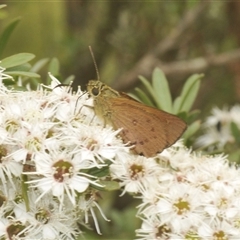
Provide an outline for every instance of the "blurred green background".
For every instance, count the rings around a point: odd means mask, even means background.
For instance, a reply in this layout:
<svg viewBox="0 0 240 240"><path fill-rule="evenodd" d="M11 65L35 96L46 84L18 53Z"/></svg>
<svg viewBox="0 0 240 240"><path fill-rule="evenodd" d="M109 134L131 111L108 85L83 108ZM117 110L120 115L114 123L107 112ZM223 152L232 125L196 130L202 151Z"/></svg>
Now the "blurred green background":
<svg viewBox="0 0 240 240"><path fill-rule="evenodd" d="M174 1L47 1L22 1L0 1L0 4L8 4L1 12L0 31L14 19L21 16L21 20L12 35L1 58L22 52L28 52L36 55L35 61L45 58L58 58L61 66L59 78L64 79L70 75L75 74L74 86L81 85L84 90L89 79L96 79L96 71L88 48L91 44L95 56L101 80L119 90L129 92L139 85L138 75L142 75L149 79L154 68L159 67L164 71L169 81L173 97L178 95L185 80L193 73L205 73L194 108L202 109L202 116L209 114L209 110L214 106L232 105L240 101L240 1L194 1L190 0ZM109 239L130 239L134 238L134 230L137 223L132 221L131 213L133 206L126 204L131 201L126 197L122 197L120 203L116 204L114 210L106 209L106 215L117 223L118 228L112 223L100 223L104 235L103 239L107 239L106 233L109 233ZM44 79L47 75L47 70L39 72ZM86 239L96 239L96 235L92 236Z"/></svg>
<svg viewBox="0 0 240 240"><path fill-rule="evenodd" d="M16 17L21 17L21 21L14 31L4 52L3 57L22 52L30 52L36 55L35 61L47 57L57 57L61 65L61 75L65 78L73 73L76 77L74 82L75 86L80 84L84 88L89 79L96 79L96 71L88 47L92 46L100 74L100 79L119 90L130 91L140 82L136 79L140 74L150 79L150 74L155 66L162 68L169 80L173 95L177 95L185 79L193 73L206 73L195 106L206 112L214 105L232 104L240 100L240 62L239 51L240 35L239 31L240 17L240 2L226 1L173 1L40 1L0 1L8 5L1 17L0 27L2 28ZM136 68L137 64L145 59L143 66ZM147 61L149 56L155 61ZM192 19L186 19L192 13ZM224 54L225 58L221 58L220 54Z"/></svg>

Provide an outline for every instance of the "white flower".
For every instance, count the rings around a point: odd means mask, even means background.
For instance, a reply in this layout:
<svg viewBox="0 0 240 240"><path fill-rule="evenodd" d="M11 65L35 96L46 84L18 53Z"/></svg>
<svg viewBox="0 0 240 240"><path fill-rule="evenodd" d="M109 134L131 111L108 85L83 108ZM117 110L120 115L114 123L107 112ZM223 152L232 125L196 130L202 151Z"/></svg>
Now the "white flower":
<svg viewBox="0 0 240 240"><path fill-rule="evenodd" d="M120 160L114 162L110 167L112 177L121 181L119 185L124 186L124 190L122 194L126 192L135 193L141 192L147 187L153 186L154 179L156 179L156 172L161 171L160 167L153 158L147 158L143 156L138 156L127 154L129 155L126 154L124 159L118 159Z"/></svg>
<svg viewBox="0 0 240 240"><path fill-rule="evenodd" d="M16 177L20 177L22 172L23 167L22 164L19 163L9 156L10 155L9 152L13 149L12 146L6 145L0 145L0 176L1 182L4 188L6 188L6 185L7 183L11 183L13 188L15 186L14 181L14 176Z"/></svg>
<svg viewBox="0 0 240 240"><path fill-rule="evenodd" d="M13 210L16 218L26 223L27 227L25 234L25 238L28 239L75 239L76 235L80 233L76 229L75 218L71 212L67 209L64 209L60 212L57 201L49 194L43 199L42 199L36 203L36 200L39 194L39 192L33 190L28 193L29 201L29 211L26 209L26 205L23 203L18 203Z"/></svg>
<svg viewBox="0 0 240 240"><path fill-rule="evenodd" d="M111 221L107 219L98 203L98 199L100 198L100 194L96 191L90 191L85 194L86 195L80 196L80 197L78 201L78 211L75 213L78 215L82 213L84 213L84 223L87 224L89 223L89 211L93 219L94 223L98 234L101 235L101 233L98 222L97 217L94 211L94 208L97 208L105 221ZM78 219L80 219L79 216Z"/></svg>
<svg viewBox="0 0 240 240"><path fill-rule="evenodd" d="M196 146L199 147L206 147L213 148L213 146L210 146L216 144L217 148L222 149L222 148L226 143L230 143L234 142L234 136L232 135L231 126L231 122L235 123L240 129L240 122L239 118L240 110L240 106L236 105L237 106L234 106L228 110L226 107L222 110L218 108L213 108L212 113L212 115L208 117L203 125L204 134L197 139L196 142Z"/></svg>
<svg viewBox="0 0 240 240"><path fill-rule="evenodd" d="M138 238L136 239L141 240L160 239L162 240L169 239L168 234L166 234L169 230L168 226L164 224L162 224L161 220L158 218L149 216L147 219L143 219L142 226L141 224L141 229L137 229L136 231Z"/></svg>
<svg viewBox="0 0 240 240"><path fill-rule="evenodd" d="M5 89L6 89L3 84L3 80L8 79L14 79L12 77L4 73L3 73L5 69L6 68L4 68L0 66L0 88ZM0 64L1 66L1 62Z"/></svg>
<svg viewBox="0 0 240 240"><path fill-rule="evenodd" d="M87 128L83 126L75 129L72 135L76 140L76 142L79 147L79 151L81 154L83 159L90 159L95 162L96 158L100 163L104 163L105 158L107 160L114 161L114 159L119 152L125 151L126 148L120 139L115 136L120 132L118 131L113 131L111 127L103 128L100 126L90 126Z"/></svg>
<svg viewBox="0 0 240 240"><path fill-rule="evenodd" d="M217 220L211 221L207 221L200 226L199 225L198 233L200 238L203 239L228 239L233 240L240 239L240 233L239 229L235 228L232 224L232 222L229 222L225 220L215 219Z"/></svg>
<svg viewBox="0 0 240 240"><path fill-rule="evenodd" d="M3 239L17 239L26 240L28 239L24 237L24 235L26 231L27 230L25 225L21 222L11 218L1 218L0 221L0 237ZM5 214L7 214L6 212Z"/></svg>
<svg viewBox="0 0 240 240"><path fill-rule="evenodd" d="M58 151L58 149L50 150L48 153L37 153L33 160L36 165L36 172L26 174L37 175L43 176L41 178L30 180L28 184L33 184L33 186L38 188L43 192L38 199L42 197L46 194L50 192L55 196L59 198L61 204L63 203L65 192L74 206L75 204L76 192L80 193L86 191L90 184L96 185L96 186L100 187L102 186L95 181L90 179L94 177L85 173L81 171L91 167L91 163L89 161L85 161L78 155L71 155L71 152L63 151Z"/></svg>

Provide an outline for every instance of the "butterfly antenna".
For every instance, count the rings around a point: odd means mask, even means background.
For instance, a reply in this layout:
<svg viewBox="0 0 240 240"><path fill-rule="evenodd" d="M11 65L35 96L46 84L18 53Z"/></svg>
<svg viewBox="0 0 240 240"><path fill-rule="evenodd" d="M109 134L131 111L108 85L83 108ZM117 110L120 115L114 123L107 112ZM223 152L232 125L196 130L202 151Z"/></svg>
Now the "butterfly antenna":
<svg viewBox="0 0 240 240"><path fill-rule="evenodd" d="M97 76L97 80L100 80L100 76L96 62L94 54L90 45L89 48L92 58L95 68Z"/></svg>

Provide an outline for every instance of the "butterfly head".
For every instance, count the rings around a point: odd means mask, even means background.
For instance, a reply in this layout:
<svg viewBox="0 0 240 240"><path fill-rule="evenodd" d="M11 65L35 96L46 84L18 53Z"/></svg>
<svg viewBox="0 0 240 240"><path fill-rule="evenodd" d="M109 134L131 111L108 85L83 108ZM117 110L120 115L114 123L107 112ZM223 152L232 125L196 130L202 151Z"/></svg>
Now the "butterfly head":
<svg viewBox="0 0 240 240"><path fill-rule="evenodd" d="M90 80L87 85L87 89L88 93L92 96L91 97L95 98L99 96L101 93L105 86L102 82L95 80Z"/></svg>
<svg viewBox="0 0 240 240"><path fill-rule="evenodd" d="M117 96L119 95L117 91L114 90L105 84L98 80L90 80L87 85L87 90L91 97L95 98L95 99L101 96L104 97L110 97Z"/></svg>

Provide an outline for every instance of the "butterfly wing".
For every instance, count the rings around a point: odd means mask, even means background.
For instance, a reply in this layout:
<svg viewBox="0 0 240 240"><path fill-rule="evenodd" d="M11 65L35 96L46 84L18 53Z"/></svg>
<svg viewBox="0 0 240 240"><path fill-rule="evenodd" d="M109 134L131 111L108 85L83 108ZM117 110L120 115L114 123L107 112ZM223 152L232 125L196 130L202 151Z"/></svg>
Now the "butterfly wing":
<svg viewBox="0 0 240 240"><path fill-rule="evenodd" d="M111 107L112 111L108 119L111 123L115 129L122 128L121 135L125 143L130 142L130 144L135 145L134 149L138 154L142 154L147 157L152 157L166 148L170 146L176 142L182 134L186 128L186 124L178 117L160 110L145 105L129 98L120 97L118 98L110 98L108 103Z"/></svg>

